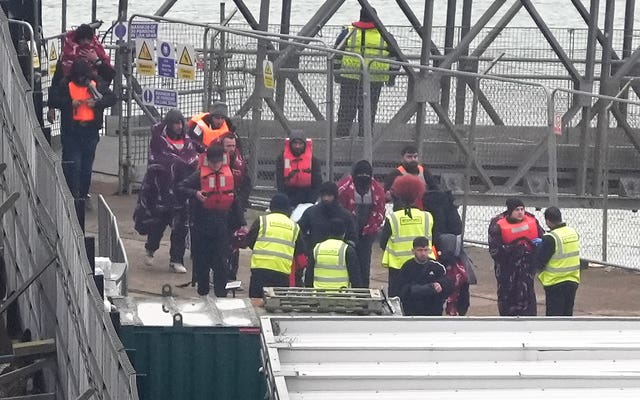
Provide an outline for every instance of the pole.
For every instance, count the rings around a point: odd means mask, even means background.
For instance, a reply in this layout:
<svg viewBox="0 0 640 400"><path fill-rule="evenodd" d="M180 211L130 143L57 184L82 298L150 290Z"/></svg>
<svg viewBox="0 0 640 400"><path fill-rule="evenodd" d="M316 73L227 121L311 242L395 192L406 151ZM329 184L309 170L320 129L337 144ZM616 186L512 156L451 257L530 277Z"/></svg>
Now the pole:
<svg viewBox="0 0 640 400"><path fill-rule="evenodd" d="M91 7L91 22L93 22L97 20L97 0L92 0Z"/></svg>
<svg viewBox="0 0 640 400"><path fill-rule="evenodd" d="M61 32L66 32L67 22L67 0L62 0L61 5Z"/></svg>

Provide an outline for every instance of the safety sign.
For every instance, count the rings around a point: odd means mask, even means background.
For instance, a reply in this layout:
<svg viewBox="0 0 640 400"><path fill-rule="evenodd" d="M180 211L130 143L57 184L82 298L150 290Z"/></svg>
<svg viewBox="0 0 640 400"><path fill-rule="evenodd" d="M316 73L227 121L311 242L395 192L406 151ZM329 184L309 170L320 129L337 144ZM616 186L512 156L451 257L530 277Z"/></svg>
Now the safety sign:
<svg viewBox="0 0 640 400"><path fill-rule="evenodd" d="M49 62L48 69L49 75L52 76L55 74L58 58L58 52L56 46L56 40L52 40L48 42L49 55L48 58Z"/></svg>
<svg viewBox="0 0 640 400"><path fill-rule="evenodd" d="M178 94L176 90L165 89L150 87L142 87L142 102L144 105L157 107L162 108L178 108Z"/></svg>
<svg viewBox="0 0 640 400"><path fill-rule="evenodd" d="M154 50L154 44L152 39L136 39L136 63L137 71L138 75L151 76L155 75L155 64L153 48Z"/></svg>
<svg viewBox="0 0 640 400"><path fill-rule="evenodd" d="M177 48L178 61L177 68L177 74L178 78L188 80L195 80L196 60L196 56L194 47L190 45L178 45Z"/></svg>
<svg viewBox="0 0 640 400"><path fill-rule="evenodd" d="M155 22L132 22L130 26L130 37L133 39L156 39L158 32L158 24ZM117 34L122 34L122 36L126 35L126 30L123 31L121 27L120 30Z"/></svg>
<svg viewBox="0 0 640 400"><path fill-rule="evenodd" d="M274 89L275 87L274 67L272 62L267 60L264 60L263 65L263 70L264 84L265 88L270 89Z"/></svg>
<svg viewBox="0 0 640 400"><path fill-rule="evenodd" d="M173 44L167 41L158 41L157 52L158 75L164 77L175 78L175 58Z"/></svg>

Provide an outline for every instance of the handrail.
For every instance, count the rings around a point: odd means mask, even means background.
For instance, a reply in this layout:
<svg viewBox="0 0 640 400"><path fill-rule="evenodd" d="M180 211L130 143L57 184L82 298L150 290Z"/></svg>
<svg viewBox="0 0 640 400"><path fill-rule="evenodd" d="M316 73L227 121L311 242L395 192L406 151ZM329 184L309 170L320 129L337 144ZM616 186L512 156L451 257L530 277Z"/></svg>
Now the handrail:
<svg viewBox="0 0 640 400"><path fill-rule="evenodd" d="M35 38L35 34L32 25L24 21L20 20L12 19L8 19L8 22L11 23L21 25L27 28L30 34L30 42L31 44L29 58L29 64L31 72L30 75L30 91L34 90L35 77L35 73L33 61L33 56L34 52L38 53Z"/></svg>

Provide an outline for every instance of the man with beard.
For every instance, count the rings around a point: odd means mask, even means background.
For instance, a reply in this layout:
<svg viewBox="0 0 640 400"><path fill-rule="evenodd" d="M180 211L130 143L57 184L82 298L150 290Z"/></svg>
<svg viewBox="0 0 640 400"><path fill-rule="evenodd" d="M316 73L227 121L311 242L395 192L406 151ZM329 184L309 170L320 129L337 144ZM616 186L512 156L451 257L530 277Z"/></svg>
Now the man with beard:
<svg viewBox="0 0 640 400"><path fill-rule="evenodd" d="M427 187L426 182L429 182L432 178L428 168L423 164L419 164L418 150L416 146L412 145L408 145L401 150L401 164L395 169L390 172L387 176L384 183L384 188L387 193L387 201L392 200L389 191L397 177L405 175L412 175L418 177L420 180L419 184L421 189L415 204L418 209L423 209L422 199Z"/></svg>
<svg viewBox="0 0 640 400"><path fill-rule="evenodd" d="M176 192L177 184L195 171L197 167L198 153L196 144L184 135L185 122L182 113L175 108L167 112L163 121L152 127L147 169L134 213L135 228L140 234L147 235L147 240L145 244L146 256L146 265L152 265L155 251L159 249L161 240L167 225L171 227L170 246L170 268L177 273L186 273L183 260L185 249L185 242L187 231L187 214L186 198Z"/></svg>
<svg viewBox="0 0 640 400"><path fill-rule="evenodd" d="M300 204L307 203L314 203L317 199L317 191L322 182L321 166L319 160L313 156L312 141L309 139L303 139L301 134L297 132L290 138L285 139L285 145L283 153L277 157L275 165L275 173L276 185L278 192L286 194L289 198L292 209Z"/></svg>
<svg viewBox="0 0 640 400"><path fill-rule="evenodd" d="M354 164L352 174L344 178L338 182L338 200L343 207L353 214L356 220L358 239L355 244L355 250L357 254L361 280L363 287L369 287L372 244L384 221L385 209L385 198L383 186L373 178L373 172L371 164L366 160L360 160Z"/></svg>
<svg viewBox="0 0 640 400"><path fill-rule="evenodd" d="M323 182L319 188L320 202L317 204L308 208L303 214L298 222L305 243L307 247L307 254L309 257L317 244L331 237L331 219L340 219L344 223L345 229L345 241L354 244L358 237L356 233L354 220L352 214L341 206L338 201L338 190L337 185L333 182Z"/></svg>
<svg viewBox="0 0 640 400"><path fill-rule="evenodd" d="M525 211L524 204L519 198L509 198L506 202L507 210L497 215L491 220L488 230L488 236L489 252L494 261L495 274L497 281L497 292L499 312L501 316L535 316L537 312L533 278L535 274L533 245L532 241L543 236L544 232L535 216Z"/></svg>

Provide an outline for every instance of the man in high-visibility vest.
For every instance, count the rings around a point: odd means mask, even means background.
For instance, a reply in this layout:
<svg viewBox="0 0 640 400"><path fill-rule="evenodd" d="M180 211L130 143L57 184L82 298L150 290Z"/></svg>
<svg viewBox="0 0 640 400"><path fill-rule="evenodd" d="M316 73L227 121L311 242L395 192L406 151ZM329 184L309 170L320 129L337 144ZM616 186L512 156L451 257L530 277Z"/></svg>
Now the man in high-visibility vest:
<svg viewBox="0 0 640 400"><path fill-rule="evenodd" d="M337 290L350 287L362 287L360 268L358 264L358 258L354 247L344 241L345 233L345 225L342 219L335 218L330 220L330 224L329 237L323 241L315 245L305 273L305 285L308 287L313 287L317 289L324 289Z"/></svg>
<svg viewBox="0 0 640 400"><path fill-rule="evenodd" d="M263 287L288 287L292 264L295 256L304 253L304 246L298 225L289 218L290 210L289 200L286 195L277 192L270 201L270 213L257 218L252 225L247 236L248 247L252 248L251 267L251 276L249 294L249 298L263 298Z"/></svg>
<svg viewBox="0 0 640 400"><path fill-rule="evenodd" d="M420 236L425 236L431 243L433 235L433 217L429 212L423 211L415 207L415 201L420 192L419 179L412 175L405 175L396 179L391 189L394 197L394 212L387 216L381 235L380 245L384 252L382 262L383 267L387 267L389 272L388 285L388 292L390 296L398 295L397 279L400 270L405 262L413 257L412 246L413 239ZM430 249L429 257L435 260L436 256Z"/></svg>
<svg viewBox="0 0 640 400"><path fill-rule="evenodd" d="M362 64L359 58L345 55L335 57L335 63L341 63L337 67L336 82L340 83L340 99L336 132L336 137L344 137L349 136L352 124L357 112L359 124L359 136L363 136L363 107ZM373 18L366 9L362 8L359 21L353 22L350 27L345 27L336 40L335 46L344 51L361 54L367 62L373 58L391 58L396 56L375 26ZM370 78L371 123L374 123L379 98L383 84L393 86L396 76L387 72L399 69L384 62L373 61L364 66L369 70Z"/></svg>
<svg viewBox="0 0 640 400"><path fill-rule="evenodd" d="M546 316L572 316L576 292L580 281L580 250L579 235L574 229L567 226L562 220L561 211L556 207L549 207L544 211L545 222L551 230L543 235L541 244L537 250L537 265L540 270L538 277L545 290L546 302Z"/></svg>

